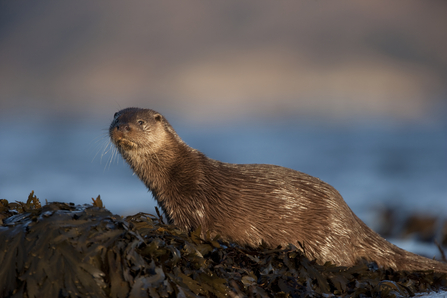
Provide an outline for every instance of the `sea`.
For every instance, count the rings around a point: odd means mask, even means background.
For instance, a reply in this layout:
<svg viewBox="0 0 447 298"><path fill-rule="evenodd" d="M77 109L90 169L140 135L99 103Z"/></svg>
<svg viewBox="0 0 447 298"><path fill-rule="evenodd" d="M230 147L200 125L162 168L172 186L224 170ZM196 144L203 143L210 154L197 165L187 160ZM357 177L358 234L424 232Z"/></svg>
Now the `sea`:
<svg viewBox="0 0 447 298"><path fill-rule="evenodd" d="M424 214L447 219L447 120L434 123L406 123L378 120L332 123L313 120L281 120L268 118L263 121L233 121L217 124L191 124L180 120L170 121L180 136L188 145L201 151L211 158L230 163L247 163L274 164L301 171L319 178L335 187L353 211L373 229L378 229L381 212L387 208L393 208L401 214ZM38 118L34 121L13 121L11 117L0 119L0 199L11 201L25 201L32 190L42 203L46 201L72 202L78 204L90 203L99 195L105 205L111 212L124 216L141 212L154 213L156 203L142 182L135 176L110 143L107 129L111 119L106 118L78 119L72 117L47 120ZM408 250L427 255L437 255L436 246L421 243L411 237L407 239L388 239L396 244Z"/></svg>

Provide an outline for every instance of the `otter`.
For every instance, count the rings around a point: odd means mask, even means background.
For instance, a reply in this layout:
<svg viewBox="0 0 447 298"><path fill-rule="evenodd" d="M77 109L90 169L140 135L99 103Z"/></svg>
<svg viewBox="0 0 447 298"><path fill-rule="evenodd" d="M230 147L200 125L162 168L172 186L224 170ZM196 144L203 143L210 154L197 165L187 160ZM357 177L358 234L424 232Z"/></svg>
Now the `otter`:
<svg viewBox="0 0 447 298"><path fill-rule="evenodd" d="M379 266L391 268L395 270L432 270L447 273L447 265L406 251L390 243L368 227L353 213L341 196L333 187L317 178L298 171L279 166L264 164L233 164L217 161L190 147L181 139L163 115L151 109L127 108L116 113L108 131L112 142L129 165L151 192L169 221L185 231L189 231L201 227L203 232L210 231L212 235L219 235L225 240L245 246L257 247L263 244L271 248L292 244L303 249L307 257L323 264L328 261L341 266L352 266L362 259L376 262Z"/></svg>

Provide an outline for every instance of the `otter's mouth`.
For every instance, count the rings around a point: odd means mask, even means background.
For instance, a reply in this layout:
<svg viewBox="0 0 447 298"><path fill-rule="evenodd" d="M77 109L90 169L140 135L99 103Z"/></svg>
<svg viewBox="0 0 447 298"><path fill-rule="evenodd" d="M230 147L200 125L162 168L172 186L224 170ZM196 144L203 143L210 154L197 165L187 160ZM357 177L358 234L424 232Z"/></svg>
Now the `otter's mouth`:
<svg viewBox="0 0 447 298"><path fill-rule="evenodd" d="M127 139L121 138L117 138L119 139L113 139L114 144L119 148L125 150L125 151L135 149L138 147L137 144Z"/></svg>
<svg viewBox="0 0 447 298"><path fill-rule="evenodd" d="M111 140L118 149L126 151L129 150L136 149L139 145L128 138L127 138L125 134L118 130L115 129L110 131L110 138Z"/></svg>

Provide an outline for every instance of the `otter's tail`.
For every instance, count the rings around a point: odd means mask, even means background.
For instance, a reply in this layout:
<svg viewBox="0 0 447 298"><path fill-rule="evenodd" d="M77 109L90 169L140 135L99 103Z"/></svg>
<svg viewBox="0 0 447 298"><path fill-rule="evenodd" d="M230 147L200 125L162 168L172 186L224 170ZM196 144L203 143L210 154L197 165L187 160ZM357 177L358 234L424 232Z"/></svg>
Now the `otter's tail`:
<svg viewBox="0 0 447 298"><path fill-rule="evenodd" d="M431 270L438 272L447 273L447 263L445 263L431 259L409 252L394 245L383 238L369 228L362 222L358 219L359 223L368 236L364 240L363 247L369 248L362 251L363 257L370 261L374 261L381 267L389 267L395 270L416 271L424 271Z"/></svg>
<svg viewBox="0 0 447 298"><path fill-rule="evenodd" d="M396 263L400 266L397 266L397 270L415 271L426 270L432 270L436 272L440 272L447 273L447 263L445 263L424 257L404 250L392 244L390 244L394 246L395 257Z"/></svg>

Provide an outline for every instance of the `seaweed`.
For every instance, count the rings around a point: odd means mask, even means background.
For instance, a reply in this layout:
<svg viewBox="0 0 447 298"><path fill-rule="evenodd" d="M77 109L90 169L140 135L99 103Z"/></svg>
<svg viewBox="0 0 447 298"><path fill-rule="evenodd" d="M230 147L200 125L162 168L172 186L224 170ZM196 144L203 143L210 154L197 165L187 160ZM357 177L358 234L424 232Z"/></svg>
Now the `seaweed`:
<svg viewBox="0 0 447 298"><path fill-rule="evenodd" d="M305 247L296 247L292 245L270 249L263 247L257 249L245 247L223 241L218 236L211 238L209 233L203 238L201 228L187 234L173 225L166 224L158 211L156 215L140 213L124 218L107 210L99 196L92 200L92 205L75 205L71 203L47 202L43 207L33 191L25 203L0 200L0 297L181 297L319 297L345 296L354 297L397 297L412 296L417 292L435 291L447 288L447 275L428 271L406 272L397 272L363 261L352 267L342 267L327 263L321 266L314 260L307 259L302 252Z"/></svg>

